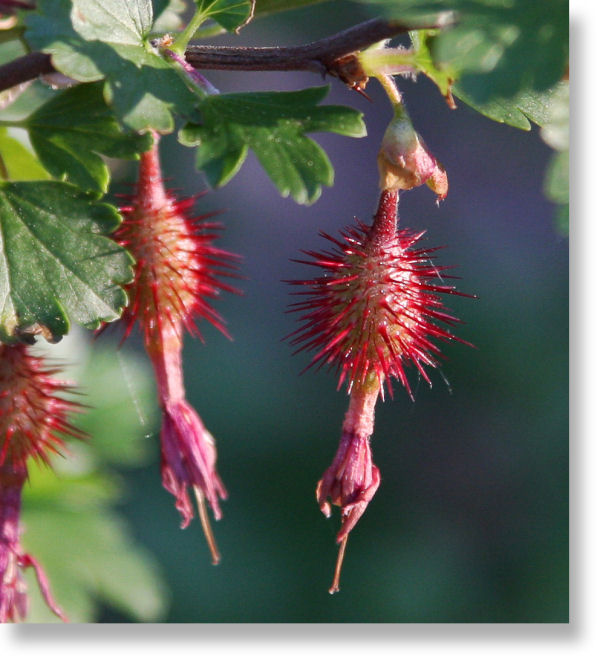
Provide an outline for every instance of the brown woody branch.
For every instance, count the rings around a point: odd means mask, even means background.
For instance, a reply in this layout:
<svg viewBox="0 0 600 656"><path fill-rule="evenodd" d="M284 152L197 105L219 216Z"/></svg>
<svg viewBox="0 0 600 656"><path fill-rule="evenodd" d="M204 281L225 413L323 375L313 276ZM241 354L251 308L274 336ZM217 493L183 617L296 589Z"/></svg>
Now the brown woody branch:
<svg viewBox="0 0 600 656"><path fill-rule="evenodd" d="M186 52L186 59L194 68L205 69L251 70L258 71L305 70L320 73L335 71L335 62L342 57L365 48L381 40L388 39L413 29L425 29L438 28L448 24L444 19L445 15L441 15L437 22L417 26L380 19L373 19L354 26L336 34L308 44L288 47L264 47L260 48L244 47L190 46Z"/></svg>
<svg viewBox="0 0 600 656"><path fill-rule="evenodd" d="M51 62L50 56L46 54L38 52L33 52L0 66L0 92L24 82L34 79L40 75L50 73L55 70Z"/></svg>
<svg viewBox="0 0 600 656"><path fill-rule="evenodd" d="M306 70L323 74L330 74L350 82L343 63L346 56L384 39L388 39L413 29L430 29L448 26L448 13L443 13L436 21L421 25L408 25L398 21L389 21L381 19L372 19L331 36L314 42L298 46L253 48L248 47L190 46L186 52L186 59L195 68L208 70L215 69L258 71ZM54 71L50 56L39 52L34 52L0 66L0 91L37 77Z"/></svg>

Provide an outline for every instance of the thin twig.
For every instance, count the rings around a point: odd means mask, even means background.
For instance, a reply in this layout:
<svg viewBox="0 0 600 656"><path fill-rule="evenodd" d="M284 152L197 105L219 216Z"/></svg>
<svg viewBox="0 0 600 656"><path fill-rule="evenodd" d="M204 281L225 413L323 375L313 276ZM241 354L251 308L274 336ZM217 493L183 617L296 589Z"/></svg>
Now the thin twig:
<svg viewBox="0 0 600 656"><path fill-rule="evenodd" d="M304 70L337 76L346 81L339 62L344 56L365 48L379 41L393 37L413 29L431 29L445 27L450 24L447 11L439 15L437 20L420 25L414 24L408 25L398 21L389 21L382 19L372 19L331 36L308 44L288 47L268 47L260 48L246 47L190 46L186 51L186 59L196 69L208 69L258 71ZM0 66L0 91L37 77L55 71L49 55L38 52L33 52Z"/></svg>

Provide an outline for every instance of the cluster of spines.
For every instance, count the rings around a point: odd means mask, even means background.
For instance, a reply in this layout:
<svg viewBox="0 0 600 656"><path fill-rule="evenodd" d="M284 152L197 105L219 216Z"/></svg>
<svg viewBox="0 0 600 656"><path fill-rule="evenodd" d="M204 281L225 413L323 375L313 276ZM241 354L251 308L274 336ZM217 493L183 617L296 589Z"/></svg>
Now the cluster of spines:
<svg viewBox="0 0 600 656"><path fill-rule="evenodd" d="M49 464L51 454L59 452L63 442L62 435L83 439L86 435L68 421L68 414L81 411L83 405L64 396L76 391L70 383L55 377L61 370L57 367L48 367L42 358L32 354L29 346L22 344L0 346L0 465L7 463L25 464L28 457Z"/></svg>
<svg viewBox="0 0 600 656"><path fill-rule="evenodd" d="M136 260L134 280L129 286L130 303L122 318L126 326L124 338L129 335L137 319L150 339L157 323L165 318L178 331L181 324L194 336L204 341L196 321L204 319L229 338L225 323L219 312L210 305L209 300L218 297L221 291L237 292L220 278L235 276L236 256L212 245L223 225L210 220L217 212L190 218L189 213L198 196L176 201L167 195L167 204L150 215L131 205L120 207L124 220L114 237L123 246L130 249Z"/></svg>
<svg viewBox="0 0 600 656"><path fill-rule="evenodd" d="M404 368L411 362L429 384L430 380L424 365L437 367L440 349L431 339L463 341L438 324L454 325L461 322L444 309L438 293L459 294L454 287L434 282L447 267L435 266L432 261L436 248L413 248L424 233L413 234L406 229L383 241L374 237L373 229L358 221L358 226L346 227L339 240L321 231L322 236L334 244L335 249L326 251L302 251L311 259L297 261L325 270L324 274L313 279L289 282L309 289L294 294L308 296L306 300L293 304L292 311L304 313L300 320L304 324L290 336L292 345L299 346L296 352L307 350L317 350L307 368L326 365L338 371L338 388L346 382L350 391L354 385L363 385L371 372L376 372L383 397L383 382L392 396L391 379L398 378L412 397L412 391Z"/></svg>

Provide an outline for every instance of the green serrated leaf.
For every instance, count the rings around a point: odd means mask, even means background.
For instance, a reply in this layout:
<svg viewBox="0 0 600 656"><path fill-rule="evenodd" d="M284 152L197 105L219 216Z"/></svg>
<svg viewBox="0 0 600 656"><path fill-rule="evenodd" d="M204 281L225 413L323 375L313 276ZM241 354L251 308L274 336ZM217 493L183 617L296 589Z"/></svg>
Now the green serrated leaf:
<svg viewBox="0 0 600 656"><path fill-rule="evenodd" d="M189 117L194 115L198 97L197 92L190 90L177 71L168 63L159 56L147 52L139 61L139 67L123 58L110 73L105 91L105 96L125 125L135 131L154 130L164 134L171 132L174 128L173 112Z"/></svg>
<svg viewBox="0 0 600 656"><path fill-rule="evenodd" d="M546 0L542 2L519 2L503 0L454 0L451 4L445 0L358 0L364 3L379 6L389 17L410 21L415 19L424 20L435 18L436 11L455 10L457 18L455 27L441 31L431 45L436 64L441 70L446 69L460 77L463 93L478 103L486 103L493 99L512 97L528 89L539 92L554 86L564 75L568 57L568 0Z"/></svg>
<svg viewBox="0 0 600 656"><path fill-rule="evenodd" d="M562 108L560 112L561 128L568 123L568 82L560 82L553 87L542 91L536 91L528 87L512 97L497 97L482 103L473 97L461 82L452 83L457 74L448 67L439 68L431 53L431 47L436 38L440 34L440 30L417 30L410 33L415 53L414 62L416 67L433 80L446 98L451 93L476 110L491 119L525 130L530 130L530 121L542 126L550 123L552 113L556 114L554 107L560 103Z"/></svg>
<svg viewBox="0 0 600 656"><path fill-rule="evenodd" d="M481 103L470 97L459 82L452 87L454 95L485 116L493 120L525 130L529 130L531 122L541 126L547 125L551 122L555 105L562 102L564 92L563 87L568 86L568 82L560 82L552 88L542 92L535 92L531 90L525 90L510 98L500 98ZM568 99L567 101L567 128L568 126Z"/></svg>
<svg viewBox="0 0 600 656"><path fill-rule="evenodd" d="M211 18L221 25L225 29L232 32L235 31L249 20L252 10L252 2L249 0L193 0L205 18Z"/></svg>
<svg viewBox="0 0 600 656"><path fill-rule="evenodd" d="M178 71L145 43L146 32L150 29L152 11L150 0L139 0L128 4L129 15L124 26L120 25L122 9L114 15L111 23L110 14L97 6L94 0L84 15L85 21L75 21L77 32L71 23L71 3L67 0L42 0L38 13L29 15L26 20L27 27L26 38L34 48L51 54L54 66L62 73L82 82L91 82L106 79L104 90L105 100L113 106L119 119L128 127L137 132L152 129L164 133L172 131L174 126L172 112L176 110L183 115L191 116L198 94L185 83ZM122 7L123 3L112 0ZM140 17L134 15L139 9Z"/></svg>
<svg viewBox="0 0 600 656"><path fill-rule="evenodd" d="M465 92L459 82L453 86L453 95L483 115L495 121L502 123L527 131L531 130L531 124L526 114L520 107L520 98L516 97L510 100L506 101L502 99L489 101L486 103L480 103L476 101ZM529 92L525 91L524 95L526 99L529 98Z"/></svg>
<svg viewBox="0 0 600 656"><path fill-rule="evenodd" d="M89 328L95 328L103 321L112 321L118 318L128 299L121 285L131 280L131 259L127 252L106 236L118 226L120 218L116 208L104 203L99 203L70 184L48 181L32 182L0 183L0 336L5 340L16 338L20 332L35 331L47 335L50 340L57 340L68 331L70 318Z"/></svg>
<svg viewBox="0 0 600 656"><path fill-rule="evenodd" d="M72 0L71 20L74 28L84 39L91 41L98 40L106 42L137 46L141 44L150 31L153 21L153 9L151 0L105 0Z"/></svg>
<svg viewBox="0 0 600 656"><path fill-rule="evenodd" d="M211 187L215 187L224 186L237 174L245 160L248 152L248 145L243 143L232 143L223 150L219 150L211 151L207 148L198 148L196 163L198 167L204 171L208 182Z"/></svg>
<svg viewBox="0 0 600 656"><path fill-rule="evenodd" d="M438 87L443 96L451 101L452 85L455 76L448 69L442 70L438 67L434 61L431 53L430 44L431 40L439 33L439 30L414 30L409 33L414 51L414 64L418 71L423 73L429 77Z"/></svg>
<svg viewBox="0 0 600 656"><path fill-rule="evenodd" d="M303 8L311 5L320 4L327 2L331 2L331 0L256 0L253 17L256 19L278 12ZM203 26L194 34L194 38L205 38L212 37L225 32L224 28L215 23L214 25Z"/></svg>
<svg viewBox="0 0 600 656"><path fill-rule="evenodd" d="M60 505L36 507L25 497L23 519L26 530L22 541L29 552L39 555L42 564L49 573L53 594L72 622L93 621L98 600L103 600L141 621L155 621L164 613L166 593L152 557L139 545L135 544L124 521L108 508L91 510L72 511ZM33 598L32 621L56 621L40 600L37 583L32 580L29 586ZM70 496L82 495L78 480L62 481ZM111 480L102 475L100 483L106 485Z"/></svg>
<svg viewBox="0 0 600 656"><path fill-rule="evenodd" d="M558 86L542 92L537 92L527 89L510 98L499 98L483 103L478 102L463 89L459 82L453 86L452 91L455 96L474 109L491 119L524 130L531 130L531 124L544 125L549 119L548 110L554 102Z"/></svg>
<svg viewBox="0 0 600 656"><path fill-rule="evenodd" d="M435 57L461 71L461 84L466 93L479 102L486 102L492 99L511 97L528 89L538 93L555 85L563 76L567 65L568 53L568 2L564 0L547 0L541 4L536 2L508 4L499 0L492 3L462 1L460 26L445 33L436 41Z"/></svg>
<svg viewBox="0 0 600 656"><path fill-rule="evenodd" d="M248 147L252 149L263 167L283 196L291 195L299 204L315 203L321 192L321 186L333 184L333 169L327 156L318 144L306 136L307 132L326 131L353 137L365 136L366 132L361 113L350 108L337 106L316 106L327 95L328 87L316 87L296 92L270 92L234 94L207 97L198 107L203 119L202 124L189 123L179 132L180 141L186 145L198 145L197 161L199 168L205 170L212 186L221 186L230 180L244 161Z"/></svg>
<svg viewBox="0 0 600 656"><path fill-rule="evenodd" d="M121 129L113 113L104 100L102 83L81 84L62 92L30 115L25 122L32 145L42 162L54 177L67 180L85 190L103 193L107 191L110 175L109 166L100 158L100 153L110 157L129 159L136 158L140 152L149 149L152 143L151 135L126 134Z"/></svg>
<svg viewBox="0 0 600 656"><path fill-rule="evenodd" d="M0 128L0 165L3 165L8 179L12 181L33 180L45 180L50 178L49 174L36 157L22 144L16 139L10 136L6 128Z"/></svg>
<svg viewBox="0 0 600 656"><path fill-rule="evenodd" d="M86 41L73 28L70 17L71 7L71 0L42 0L38 5L38 12L27 15L25 22L27 29L25 36L26 40L34 50L39 50L51 54L53 64L57 70L81 82L87 82L96 81L103 78L104 74L96 64L95 55L99 49L95 48L95 44ZM98 56L97 61L101 61Z"/></svg>
<svg viewBox="0 0 600 656"><path fill-rule="evenodd" d="M53 594L72 622L92 622L97 620L100 601L117 608L138 621L157 621L163 617L167 599L160 574L150 554L137 544L114 506L127 493L123 480L105 467L108 462L128 466L146 463L150 444L147 435L156 429L154 390L147 362L125 348L115 351L114 346L92 341L84 331L73 330L58 346L37 342L33 350L68 366L64 375L84 392L89 411L72 416L71 420L77 427L88 431L91 439L86 441L70 440L64 457L52 457L52 468L31 466L23 497L24 548L41 561L49 578ZM28 594L31 604L27 622L57 622L41 598L37 582L28 576Z"/></svg>

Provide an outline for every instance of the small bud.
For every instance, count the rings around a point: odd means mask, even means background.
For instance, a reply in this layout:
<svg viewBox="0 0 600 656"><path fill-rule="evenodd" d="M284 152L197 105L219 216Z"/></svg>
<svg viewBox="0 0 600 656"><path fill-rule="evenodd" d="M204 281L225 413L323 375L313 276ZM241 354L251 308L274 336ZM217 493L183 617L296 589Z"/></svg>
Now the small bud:
<svg viewBox="0 0 600 656"><path fill-rule="evenodd" d="M448 191L448 185L447 176L444 168L428 150L419 134L415 130L402 102L395 105L395 115L385 132L380 150L377 158L380 176L380 188L388 191L408 190L426 183L438 196L438 201L445 199Z"/></svg>

